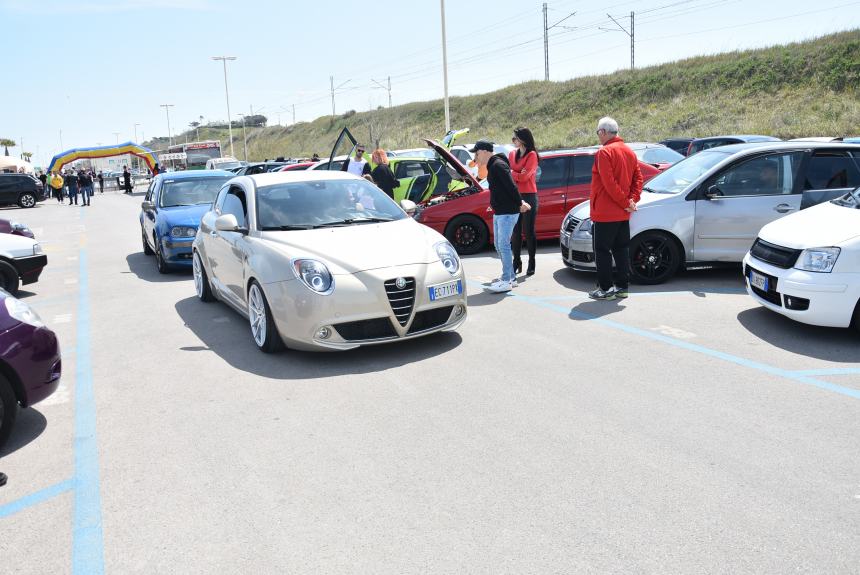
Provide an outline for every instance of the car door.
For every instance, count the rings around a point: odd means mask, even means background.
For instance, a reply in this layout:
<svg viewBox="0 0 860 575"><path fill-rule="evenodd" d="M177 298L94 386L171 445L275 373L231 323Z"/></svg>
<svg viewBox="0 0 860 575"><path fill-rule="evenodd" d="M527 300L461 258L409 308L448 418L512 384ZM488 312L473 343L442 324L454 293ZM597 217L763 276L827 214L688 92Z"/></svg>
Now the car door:
<svg viewBox="0 0 860 575"><path fill-rule="evenodd" d="M842 196L860 185L860 167L858 163L860 152L854 152L854 156L850 151L843 149L825 149L812 151L804 167L802 199L800 209L804 209L813 205Z"/></svg>
<svg viewBox="0 0 860 575"><path fill-rule="evenodd" d="M207 246L208 256L213 272L213 281L217 278L219 291L224 294L236 305L244 309L244 269L245 257L241 243L245 241L246 234L234 231L223 231L215 229L213 223L213 228L209 233L210 237ZM236 218L240 228L247 228L247 194L241 185L234 184L230 186L224 195L219 197L220 205L216 205L216 217L225 214L233 214Z"/></svg>
<svg viewBox="0 0 860 575"><path fill-rule="evenodd" d="M565 213L577 205L589 199L591 188L592 172L595 156L590 154L572 156L572 172L568 181L569 182L565 205Z"/></svg>
<svg viewBox="0 0 860 575"><path fill-rule="evenodd" d="M544 158L540 160L537 175L538 212L535 224L535 231L538 236L557 235L563 218L566 213L565 209L571 160L571 155Z"/></svg>
<svg viewBox="0 0 860 575"><path fill-rule="evenodd" d="M327 169L330 170L338 170L342 167L343 162L335 163L334 158L340 156L345 156L348 158L352 156L357 144L357 141L346 127L344 127L336 140L331 152Z"/></svg>
<svg viewBox="0 0 860 575"><path fill-rule="evenodd" d="M157 213L158 191L160 187L160 181L154 180L150 185L144 200L145 202L149 202L153 205L148 209L144 210L143 225L147 241L153 244L153 248L155 248L154 232L156 223Z"/></svg>
<svg viewBox="0 0 860 575"><path fill-rule="evenodd" d="M7 204L17 202L17 196L15 184L16 175L0 175L0 204Z"/></svg>
<svg viewBox="0 0 860 575"><path fill-rule="evenodd" d="M800 208L801 198L798 174L804 155L803 151L786 151L744 157L726 167L707 180L697 191L695 198L694 238L693 257L696 261L741 261L764 225Z"/></svg>

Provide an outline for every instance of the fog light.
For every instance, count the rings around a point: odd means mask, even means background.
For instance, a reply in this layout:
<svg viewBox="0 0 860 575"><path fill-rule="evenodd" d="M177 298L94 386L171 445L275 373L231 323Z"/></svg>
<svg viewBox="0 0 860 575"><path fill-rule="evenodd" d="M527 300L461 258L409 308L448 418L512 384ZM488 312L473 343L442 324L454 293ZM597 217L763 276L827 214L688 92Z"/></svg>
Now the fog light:
<svg viewBox="0 0 860 575"><path fill-rule="evenodd" d="M318 330L316 334L316 338L323 340L328 339L332 334L332 330L328 327L323 327Z"/></svg>
<svg viewBox="0 0 860 575"><path fill-rule="evenodd" d="M465 307L461 305L456 305L454 309L454 317L458 317L462 316L465 312Z"/></svg>

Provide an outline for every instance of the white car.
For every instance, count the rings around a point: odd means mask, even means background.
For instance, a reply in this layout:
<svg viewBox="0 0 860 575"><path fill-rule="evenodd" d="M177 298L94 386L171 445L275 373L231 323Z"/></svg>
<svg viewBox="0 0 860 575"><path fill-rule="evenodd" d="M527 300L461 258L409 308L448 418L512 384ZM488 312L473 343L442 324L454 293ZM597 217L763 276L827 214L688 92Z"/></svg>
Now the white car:
<svg viewBox="0 0 860 575"><path fill-rule="evenodd" d="M860 330L860 187L844 196L782 218L763 227L750 251L743 260L747 291L761 305L797 321L814 325L846 328L852 324Z"/></svg>
<svg viewBox="0 0 860 575"><path fill-rule="evenodd" d="M41 245L34 239L13 234L3 233L0 236L0 287L12 295L16 295L20 285L26 285L36 282L47 263L47 257L43 252Z"/></svg>
<svg viewBox="0 0 860 575"><path fill-rule="evenodd" d="M212 158L206 161L206 170L228 170L242 167L242 163L235 158L227 156L219 158Z"/></svg>

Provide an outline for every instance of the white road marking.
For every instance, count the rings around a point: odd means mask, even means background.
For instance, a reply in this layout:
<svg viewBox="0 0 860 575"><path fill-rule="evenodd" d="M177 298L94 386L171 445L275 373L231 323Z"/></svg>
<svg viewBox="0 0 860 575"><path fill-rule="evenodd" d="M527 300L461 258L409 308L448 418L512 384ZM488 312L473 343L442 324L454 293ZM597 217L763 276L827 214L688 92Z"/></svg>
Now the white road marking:
<svg viewBox="0 0 860 575"><path fill-rule="evenodd" d="M69 285L77 284L78 282L77 278L68 278L64 280L64 284Z"/></svg>
<svg viewBox="0 0 860 575"><path fill-rule="evenodd" d="M680 339L692 339L696 337L696 334L677 328L665 325L661 325L656 327L651 328L651 331L655 331L664 335Z"/></svg>
<svg viewBox="0 0 860 575"><path fill-rule="evenodd" d="M68 314L62 314L54 316L53 323L57 324L66 323L71 323L72 318L72 314L70 313Z"/></svg>

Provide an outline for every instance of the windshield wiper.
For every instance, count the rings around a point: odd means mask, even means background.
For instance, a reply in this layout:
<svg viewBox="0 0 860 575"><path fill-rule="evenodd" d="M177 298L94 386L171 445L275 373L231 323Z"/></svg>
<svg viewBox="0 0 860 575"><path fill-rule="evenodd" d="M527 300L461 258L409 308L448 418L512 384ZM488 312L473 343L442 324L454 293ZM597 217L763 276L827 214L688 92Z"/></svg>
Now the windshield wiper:
<svg viewBox="0 0 860 575"><path fill-rule="evenodd" d="M262 227L262 231L282 231L303 230L307 230L312 229L317 226L310 225L292 225L270 226L266 226Z"/></svg>
<svg viewBox="0 0 860 575"><path fill-rule="evenodd" d="M336 220L319 224L313 227L324 227L348 225L359 223L378 223L396 221L389 218L381 218L370 217L366 218L347 218L340 220Z"/></svg>

